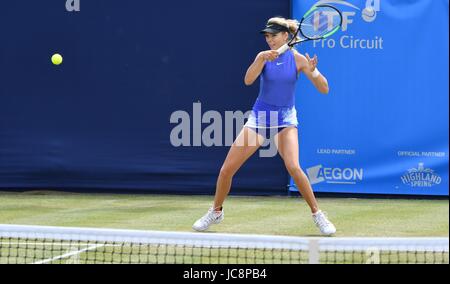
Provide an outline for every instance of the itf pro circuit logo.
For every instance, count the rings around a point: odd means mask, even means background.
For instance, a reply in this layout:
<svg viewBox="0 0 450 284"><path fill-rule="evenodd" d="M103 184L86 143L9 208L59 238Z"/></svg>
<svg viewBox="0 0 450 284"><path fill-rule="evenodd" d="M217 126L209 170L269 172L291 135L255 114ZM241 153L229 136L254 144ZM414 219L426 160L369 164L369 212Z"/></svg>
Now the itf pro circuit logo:
<svg viewBox="0 0 450 284"><path fill-rule="evenodd" d="M361 17L364 22L369 23L374 23L381 10L380 0L361 0L356 2L362 2L361 8L347 1L341 0L321 0L316 3L316 5L325 4L337 5L341 12L343 19L341 31L346 32L339 38L328 38L326 39L313 41L313 46L316 47L332 49L338 47L345 49L376 49L378 50L383 49L383 45L384 41L382 36L378 34L375 35L353 34L354 32L348 27L357 22L357 18Z"/></svg>
<svg viewBox="0 0 450 284"><path fill-rule="evenodd" d="M412 187L431 187L440 184L442 180L440 176L435 173L432 169L424 167L424 163L419 163L417 168L412 168L407 171L401 178L403 184L408 185Z"/></svg>
<svg viewBox="0 0 450 284"><path fill-rule="evenodd" d="M351 168L330 168L320 165L311 167L306 170L309 179L311 184L315 184L319 183L324 182L332 184L355 184L363 179L363 169Z"/></svg>
<svg viewBox="0 0 450 284"><path fill-rule="evenodd" d="M347 1L341 0L320 0L314 5L329 4L337 4L349 7L361 12L361 17L365 22L370 23L375 21L378 12L380 12L381 8L380 4L381 0L366 0L364 7L360 8ZM346 31L348 25L353 23L353 19L356 15L356 13L347 11L341 11L343 18L343 26L341 30Z"/></svg>

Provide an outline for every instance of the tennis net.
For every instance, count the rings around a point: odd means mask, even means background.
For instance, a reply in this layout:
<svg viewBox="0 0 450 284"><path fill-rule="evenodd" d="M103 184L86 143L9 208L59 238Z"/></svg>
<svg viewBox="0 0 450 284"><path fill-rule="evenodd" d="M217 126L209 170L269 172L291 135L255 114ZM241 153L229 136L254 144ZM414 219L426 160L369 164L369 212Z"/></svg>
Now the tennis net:
<svg viewBox="0 0 450 284"><path fill-rule="evenodd" d="M0 225L0 264L77 264L110 263L201 264L250 264L335 263L386 264L407 263L449 263L449 238L325 238L255 235L146 231L107 229L57 227L13 225Z"/></svg>

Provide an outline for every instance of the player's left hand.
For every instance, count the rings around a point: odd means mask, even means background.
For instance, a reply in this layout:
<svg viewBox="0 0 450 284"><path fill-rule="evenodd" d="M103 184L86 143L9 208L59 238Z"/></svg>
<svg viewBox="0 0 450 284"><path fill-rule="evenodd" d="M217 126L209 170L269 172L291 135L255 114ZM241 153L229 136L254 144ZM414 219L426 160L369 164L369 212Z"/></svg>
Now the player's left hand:
<svg viewBox="0 0 450 284"><path fill-rule="evenodd" d="M318 63L317 55L313 55L315 56L311 59L308 53L305 54L305 55L308 62L308 67L311 72L313 72L315 69Z"/></svg>

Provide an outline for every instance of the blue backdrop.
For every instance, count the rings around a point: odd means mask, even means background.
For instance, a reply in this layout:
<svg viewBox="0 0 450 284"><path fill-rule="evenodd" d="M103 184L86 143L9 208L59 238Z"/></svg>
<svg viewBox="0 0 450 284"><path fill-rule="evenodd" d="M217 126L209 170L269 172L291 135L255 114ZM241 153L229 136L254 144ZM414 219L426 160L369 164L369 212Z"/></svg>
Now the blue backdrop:
<svg viewBox="0 0 450 284"><path fill-rule="evenodd" d="M379 193L423 195L448 195L448 151L449 45L449 0L355 0L350 1L319 1L331 3L342 10L344 15L344 29L326 41L306 43L298 48L301 53L318 54L319 68L329 81L330 91L328 96L320 95L304 77L299 81L297 89L297 106L300 124L300 161L316 192ZM299 18L317 1L307 0L292 0L293 17ZM291 190L296 190L291 179Z"/></svg>
<svg viewBox="0 0 450 284"><path fill-rule="evenodd" d="M258 86L246 87L242 82L247 68L258 52L266 48L264 38L258 33L267 19L275 15L289 16L289 1L269 0L232 0L222 1L200 0L187 1L107 0L81 0L80 12L67 12L65 0L49 1L2 1L0 14L0 189L43 188L100 190L104 189L139 190L151 192L202 193L214 194L217 175L228 150L225 146L173 147L170 141L170 134L175 125L169 122L172 113L181 110L192 115L194 102L201 102L203 114L212 109L222 114L226 111L249 110L257 95ZM238 173L234 180L232 194L285 194L287 176L280 158L260 159L255 155ZM63 65L56 67L50 63L50 57L56 51L64 56Z"/></svg>

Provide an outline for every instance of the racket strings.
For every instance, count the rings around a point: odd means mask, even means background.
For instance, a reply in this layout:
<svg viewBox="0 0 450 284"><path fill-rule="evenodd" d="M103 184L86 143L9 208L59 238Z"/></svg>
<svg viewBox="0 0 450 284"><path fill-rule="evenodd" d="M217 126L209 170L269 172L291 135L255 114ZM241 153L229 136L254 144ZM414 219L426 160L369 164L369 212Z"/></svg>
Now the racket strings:
<svg viewBox="0 0 450 284"><path fill-rule="evenodd" d="M342 18L340 14L335 10L331 8L327 7L322 7L324 8L319 8L303 19L301 23L299 28L301 34L305 37L309 39L318 39L322 38L326 35L331 32L342 24Z"/></svg>

